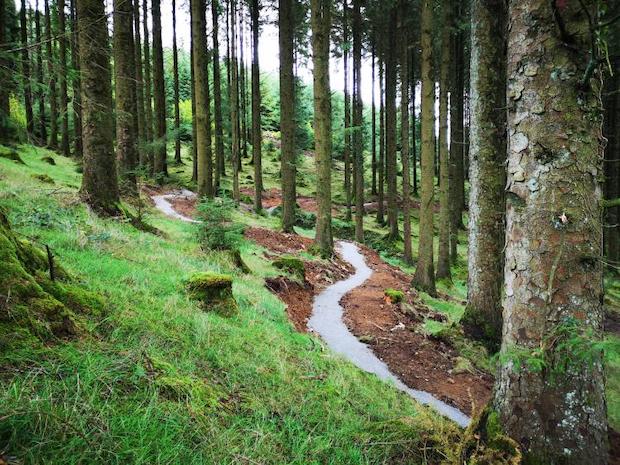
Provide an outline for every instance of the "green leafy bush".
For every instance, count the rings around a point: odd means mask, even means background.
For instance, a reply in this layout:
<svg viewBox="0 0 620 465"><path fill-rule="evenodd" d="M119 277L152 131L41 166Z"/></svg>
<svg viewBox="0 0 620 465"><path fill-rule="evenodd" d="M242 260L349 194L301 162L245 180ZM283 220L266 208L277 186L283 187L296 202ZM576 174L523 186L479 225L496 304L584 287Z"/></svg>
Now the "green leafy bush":
<svg viewBox="0 0 620 465"><path fill-rule="evenodd" d="M216 199L214 200L205 200L200 203L198 207L198 219L200 222L198 229L198 238L200 243L204 249L217 250L237 250L242 239L243 231L243 226L232 221L232 214L235 207L234 202L229 199Z"/></svg>

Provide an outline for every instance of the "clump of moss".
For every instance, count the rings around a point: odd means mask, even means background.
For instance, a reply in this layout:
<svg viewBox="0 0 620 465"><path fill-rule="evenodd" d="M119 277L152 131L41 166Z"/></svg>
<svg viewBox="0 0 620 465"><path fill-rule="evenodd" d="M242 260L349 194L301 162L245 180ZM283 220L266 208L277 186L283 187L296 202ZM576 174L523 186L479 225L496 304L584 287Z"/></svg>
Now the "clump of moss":
<svg viewBox="0 0 620 465"><path fill-rule="evenodd" d="M517 442L504 433L497 412L487 406L472 422L465 432L459 448L459 463L466 463L474 465L518 465L522 463L522 454Z"/></svg>
<svg viewBox="0 0 620 465"><path fill-rule="evenodd" d="M229 316L235 313L238 308L232 292L232 285L233 281L231 276L209 272L194 273L185 282L185 288L190 299L198 301L205 310L215 312L225 316Z"/></svg>
<svg viewBox="0 0 620 465"><path fill-rule="evenodd" d="M16 151L4 148L0 148L0 158L3 158L14 162L23 165L27 164L22 160L20 156Z"/></svg>
<svg viewBox="0 0 620 465"><path fill-rule="evenodd" d="M385 295L390 302L395 304L400 303L404 300L404 292L399 290L389 288L384 291Z"/></svg>
<svg viewBox="0 0 620 465"><path fill-rule="evenodd" d="M41 158L41 161L53 166L56 165L55 159L53 157L49 156L45 156Z"/></svg>
<svg viewBox="0 0 620 465"><path fill-rule="evenodd" d="M49 184L55 184L55 182L53 178L46 174L33 174L32 177L44 183Z"/></svg>
<svg viewBox="0 0 620 465"><path fill-rule="evenodd" d="M26 241L18 239L12 230L4 212L0 208L0 329L0 348L6 348L38 340L44 341L56 338L65 338L77 335L85 329L88 322L87 315L103 313L103 301L96 295L72 284L70 276L59 264L54 263L54 281L50 277L48 257L43 251Z"/></svg>
<svg viewBox="0 0 620 465"><path fill-rule="evenodd" d="M302 280L306 279L305 278L305 266L303 261L295 257L286 256L278 258L272 262L273 266L276 268L287 272Z"/></svg>

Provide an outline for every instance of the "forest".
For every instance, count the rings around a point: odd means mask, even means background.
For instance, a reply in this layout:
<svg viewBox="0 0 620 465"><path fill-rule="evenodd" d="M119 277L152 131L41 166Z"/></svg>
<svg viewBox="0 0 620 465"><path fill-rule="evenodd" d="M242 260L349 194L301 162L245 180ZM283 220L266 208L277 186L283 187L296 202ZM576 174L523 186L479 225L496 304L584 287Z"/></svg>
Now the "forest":
<svg viewBox="0 0 620 465"><path fill-rule="evenodd" d="M620 465L620 1L609 0L0 0L0 465L53 464L301 464Z"/></svg>

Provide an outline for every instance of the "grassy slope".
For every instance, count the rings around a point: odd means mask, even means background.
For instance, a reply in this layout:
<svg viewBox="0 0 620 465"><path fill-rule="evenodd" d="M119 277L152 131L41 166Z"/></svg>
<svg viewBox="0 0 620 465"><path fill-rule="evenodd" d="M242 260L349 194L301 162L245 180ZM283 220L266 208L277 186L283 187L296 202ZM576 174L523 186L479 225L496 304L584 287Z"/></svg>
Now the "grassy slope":
<svg viewBox="0 0 620 465"><path fill-rule="evenodd" d="M75 341L28 347L8 353L0 351L0 453L16 456L25 463L67 464L72 463L192 464L207 463L423 463L421 444L441 443L445 453L450 453L449 441L455 441L455 428L400 393L327 352L315 338L296 333L287 320L282 303L263 287L262 275L275 273L252 245L246 244L242 254L256 274L235 277L234 291L241 308L238 318L226 319L200 311L183 293L181 281L195 270L231 271L227 258L219 254L201 252L193 238L192 227L152 213L148 220L167 234L165 239L137 231L121 221L97 219L77 200L78 175L72 162L55 155L57 166L50 166L40 160L46 152L25 146L19 151L27 167L0 158L0 204L8 209L15 230L41 244L49 244L67 270L82 278L85 286L105 295L109 314L94 333ZM43 173L50 175L57 184L44 184L30 176Z"/></svg>

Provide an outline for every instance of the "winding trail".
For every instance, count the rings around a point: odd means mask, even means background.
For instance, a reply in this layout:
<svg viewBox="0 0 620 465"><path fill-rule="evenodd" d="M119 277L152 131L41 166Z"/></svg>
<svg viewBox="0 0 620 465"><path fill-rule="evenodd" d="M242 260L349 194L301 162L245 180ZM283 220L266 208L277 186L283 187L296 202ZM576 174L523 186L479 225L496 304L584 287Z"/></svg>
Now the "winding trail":
<svg viewBox="0 0 620 465"><path fill-rule="evenodd" d="M398 389L406 393L419 402L431 407L441 414L463 427L469 426L471 419L459 410L438 399L428 392L412 389L405 385L388 367L384 362L377 357L369 347L358 340L349 330L342 319L343 309L339 303L343 296L353 289L362 285L373 274L373 270L369 268L363 256L356 245L349 242L339 241L337 244L341 257L355 268L355 273L347 279L339 281L323 290L314 300L312 316L308 322L308 328L320 335L321 337L333 351L343 356L364 371L374 374L386 382L390 382ZM189 197L195 197L196 193L186 190L179 190L164 195L152 196L156 208L169 217L187 222L198 223L198 221L181 214L175 210L169 200L176 198Z"/></svg>
<svg viewBox="0 0 620 465"><path fill-rule="evenodd" d="M319 334L322 338L333 351L340 354L363 370L376 375L383 380L393 383L395 387L409 395L417 401L431 407L460 426L467 427L471 419L459 410L438 399L428 392L412 389L405 385L395 374L391 372L386 364L375 355L369 347L358 340L349 330L342 319L343 309L339 303L342 297L353 289L361 285L374 273L367 265L363 256L355 244L347 242L338 242L338 246L341 257L355 268L355 273L351 276L328 287L320 294L315 297L312 316L307 324L309 328Z"/></svg>

